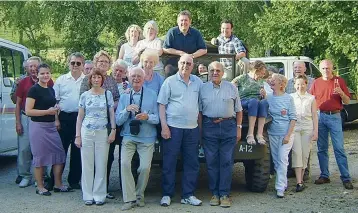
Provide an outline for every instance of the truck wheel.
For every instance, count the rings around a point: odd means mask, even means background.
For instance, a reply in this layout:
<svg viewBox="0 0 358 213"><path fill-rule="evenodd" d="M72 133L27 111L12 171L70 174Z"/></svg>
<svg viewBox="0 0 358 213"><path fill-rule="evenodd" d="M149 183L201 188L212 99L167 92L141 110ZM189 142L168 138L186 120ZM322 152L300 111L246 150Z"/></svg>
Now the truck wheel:
<svg viewBox="0 0 358 213"><path fill-rule="evenodd" d="M264 192L266 189L268 185L270 176L270 165L271 167L270 160L270 150L268 145L266 145L265 154L261 159L257 160L249 160L244 162L245 170L245 175L246 185L247 189L253 192Z"/></svg>

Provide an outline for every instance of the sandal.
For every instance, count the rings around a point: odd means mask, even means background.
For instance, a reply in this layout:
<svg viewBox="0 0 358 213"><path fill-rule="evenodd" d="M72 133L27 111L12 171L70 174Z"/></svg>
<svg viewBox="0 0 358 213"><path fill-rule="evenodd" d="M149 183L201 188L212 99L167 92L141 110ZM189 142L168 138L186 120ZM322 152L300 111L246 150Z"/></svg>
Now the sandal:
<svg viewBox="0 0 358 213"><path fill-rule="evenodd" d="M37 188L36 190L36 194L42 195L45 196L50 196L51 194L48 190L44 189L45 188L41 189Z"/></svg>
<svg viewBox="0 0 358 213"><path fill-rule="evenodd" d="M256 145L256 142L253 135L247 135L246 140L247 140L247 144L252 145Z"/></svg>
<svg viewBox="0 0 358 213"><path fill-rule="evenodd" d="M54 189L54 192L73 192L73 189L70 187L62 185L62 186L58 188L56 187L52 188Z"/></svg>
<svg viewBox="0 0 358 213"><path fill-rule="evenodd" d="M261 145L265 145L266 143L266 142L263 136L261 135L256 135L257 142Z"/></svg>

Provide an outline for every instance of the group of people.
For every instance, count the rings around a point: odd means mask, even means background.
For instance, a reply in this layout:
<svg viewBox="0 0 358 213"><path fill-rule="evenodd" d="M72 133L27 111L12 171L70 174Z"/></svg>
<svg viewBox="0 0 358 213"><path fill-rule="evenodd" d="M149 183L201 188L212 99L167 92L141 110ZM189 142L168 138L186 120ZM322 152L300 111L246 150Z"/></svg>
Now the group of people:
<svg viewBox="0 0 358 213"><path fill-rule="evenodd" d="M15 84L14 91L16 99L16 130L19 136L18 175L17 182L21 188L31 184L31 158L37 185L36 194L51 196L51 192L70 192L74 189L81 189L85 205L103 205L106 198L113 199L113 195L108 192L109 178L114 156L115 147L119 144L119 174L124 204L121 209L126 210L145 205L145 191L149 177L155 142L161 140L163 157L162 178L163 196L159 205L169 206L175 191L177 156L182 155L183 165L181 203L197 206L203 202L195 196L199 168L198 149L200 143L204 148L211 194L210 206L231 207L230 193L233 164L233 154L236 143L241 140L243 112L248 114L249 126L246 140L249 145L270 145L276 176L275 186L278 197L282 198L287 187L287 176L288 156L292 147L292 161L296 172L297 184L296 191L303 191L303 172L306 167L311 144L318 137L318 151L321 173L315 184L329 183L328 160L328 132L330 132L343 183L347 189L353 188L349 174L346 156L344 152L342 126L337 126L343 102L349 101L349 94L343 79L332 75L333 63L324 59L320 65L322 77L312 82L303 72L295 77L292 84L294 88L291 95L287 94L287 78L274 72L271 77L265 64L256 60L248 71L231 82L224 80L230 73L231 59L221 59L210 63L207 69L210 81L205 83L193 73L194 59L207 53L206 45L199 31L191 27L191 16L189 10L178 13L178 26L170 29L163 43L157 36L159 27L153 20L144 25L144 40L140 26L132 25L126 31L127 43L122 45L117 60L112 63L112 57L101 49L91 61L86 61L83 55L77 52L68 57L69 72L59 77L54 83L51 79L51 69L37 57L30 57L25 65L28 75ZM225 19L221 26L221 35L214 40L221 54L236 54L236 61L245 58L246 50L239 39L232 34L233 23ZM62 173L69 147L71 147L68 181L69 187L62 184ZM272 119L268 129L269 141L264 140L263 130L268 114ZM162 53L173 55L164 66L160 58ZM340 87L333 88L334 79L338 79ZM256 119L258 123L256 138L254 132ZM297 61L298 71L303 64Z"/></svg>

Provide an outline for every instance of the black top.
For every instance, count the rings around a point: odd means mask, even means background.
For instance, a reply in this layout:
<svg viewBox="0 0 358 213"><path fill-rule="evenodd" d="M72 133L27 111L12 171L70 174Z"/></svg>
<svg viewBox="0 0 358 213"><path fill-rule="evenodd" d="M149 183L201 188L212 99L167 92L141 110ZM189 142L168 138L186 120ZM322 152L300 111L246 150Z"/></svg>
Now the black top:
<svg viewBox="0 0 358 213"><path fill-rule="evenodd" d="M27 97L35 99L34 109L41 110L46 110L50 108L50 107L54 107L56 103L55 92L53 88L51 87L46 88L42 87L38 84L35 84L35 85L31 87L27 95ZM47 115L43 116L35 116L31 117L31 120L35 122L54 122L55 120L55 115Z"/></svg>

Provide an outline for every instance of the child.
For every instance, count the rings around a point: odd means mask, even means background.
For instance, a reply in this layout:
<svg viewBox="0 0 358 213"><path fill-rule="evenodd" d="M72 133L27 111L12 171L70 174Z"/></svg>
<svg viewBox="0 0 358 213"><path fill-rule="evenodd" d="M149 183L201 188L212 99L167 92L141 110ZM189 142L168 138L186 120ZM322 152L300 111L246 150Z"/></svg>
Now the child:
<svg viewBox="0 0 358 213"><path fill-rule="evenodd" d="M308 78L304 75L300 75L295 77L294 84L296 92L291 94L293 98L297 112L297 122L295 127L293 148L292 149L292 166L295 170L297 184L296 187L296 192L300 192L303 191L305 187L303 183L303 179L304 171L307 166L309 154L311 149L311 141L317 140L318 136L318 124L317 107L316 102L314 96L306 92L308 83Z"/></svg>
<svg viewBox="0 0 358 213"><path fill-rule="evenodd" d="M271 89L273 90L273 94L267 96L267 100L269 105L268 113L272 116L272 121L268 128L268 132L270 144L271 154L276 172L275 188L277 192L277 198L284 198L284 192L287 187L287 177L288 155L292 147L294 138L294 134L293 133L295 125L296 119L296 112L294 102L291 96L284 92L287 83L287 79L283 75L279 74L273 74L270 83Z"/></svg>

